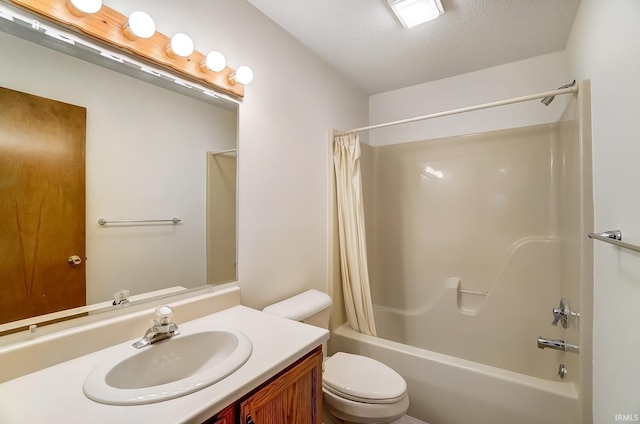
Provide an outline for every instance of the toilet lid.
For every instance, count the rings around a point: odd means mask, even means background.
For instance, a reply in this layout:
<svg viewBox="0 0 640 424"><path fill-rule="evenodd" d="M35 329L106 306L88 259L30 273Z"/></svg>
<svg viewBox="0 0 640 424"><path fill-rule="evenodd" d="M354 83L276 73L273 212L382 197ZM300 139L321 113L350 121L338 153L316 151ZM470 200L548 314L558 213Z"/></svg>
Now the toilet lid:
<svg viewBox="0 0 640 424"><path fill-rule="evenodd" d="M338 352L326 360L324 364L323 386L335 394L354 400L359 400L372 403L386 403L395 401L404 396L407 388L406 383L402 377L391 368L374 359L363 356L350 354L342 352Z"/></svg>

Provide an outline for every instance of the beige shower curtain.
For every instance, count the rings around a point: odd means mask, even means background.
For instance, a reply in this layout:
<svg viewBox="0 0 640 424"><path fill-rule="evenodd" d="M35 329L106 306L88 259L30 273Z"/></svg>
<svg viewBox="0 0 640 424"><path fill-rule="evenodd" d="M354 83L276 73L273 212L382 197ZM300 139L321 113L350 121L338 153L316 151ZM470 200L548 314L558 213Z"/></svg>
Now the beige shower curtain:
<svg viewBox="0 0 640 424"><path fill-rule="evenodd" d="M364 210L361 180L360 163L361 152L359 139L357 134L351 133L346 135L334 137L334 165L336 181L340 255L342 282L346 310L349 324L355 330L368 335L376 335L371 298L367 262Z"/></svg>

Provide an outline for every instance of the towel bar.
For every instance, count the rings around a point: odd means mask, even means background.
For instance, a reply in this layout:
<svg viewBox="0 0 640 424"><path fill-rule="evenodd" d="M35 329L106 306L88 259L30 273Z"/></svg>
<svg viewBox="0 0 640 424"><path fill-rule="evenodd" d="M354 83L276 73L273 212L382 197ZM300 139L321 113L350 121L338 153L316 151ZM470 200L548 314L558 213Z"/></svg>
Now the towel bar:
<svg viewBox="0 0 640 424"><path fill-rule="evenodd" d="M178 224L182 220L175 217L171 219L159 220L113 220L109 221L103 218L98 218L98 225L113 224L120 224L143 223L156 223L171 222L174 224Z"/></svg>
<svg viewBox="0 0 640 424"><path fill-rule="evenodd" d="M622 234L621 230L612 230L599 233L588 233L588 238L602 241L608 243L627 249L640 253L640 246L633 245L628 243L622 242Z"/></svg>

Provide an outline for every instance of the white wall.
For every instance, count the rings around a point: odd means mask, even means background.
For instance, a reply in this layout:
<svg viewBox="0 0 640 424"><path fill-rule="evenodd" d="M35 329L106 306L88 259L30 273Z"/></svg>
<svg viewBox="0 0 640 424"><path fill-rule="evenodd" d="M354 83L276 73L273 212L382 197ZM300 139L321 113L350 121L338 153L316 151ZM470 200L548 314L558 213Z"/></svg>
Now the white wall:
<svg viewBox="0 0 640 424"><path fill-rule="evenodd" d="M621 229L627 242L640 245L640 196L638 191L640 146L639 140L640 128L640 53L640 2L633 0L620 0L613 2L602 0L582 0L567 47L571 70L577 79L592 79L593 162L594 177L595 231ZM599 242L595 242L594 309L594 376L594 423L616 423L616 414L640 414L640 399L638 387L640 379L640 256Z"/></svg>
<svg viewBox="0 0 640 424"><path fill-rule="evenodd" d="M0 32L0 86L81 106L87 108L86 151L86 250L87 300L89 304L109 300L118 289L129 289L132 295L177 285L196 288L206 282L205 219L206 203L206 152L224 150L235 146L237 135L237 113L216 107L82 61ZM183 220L179 226L161 225L127 227L99 226L96 220L101 217L112 220L169 219L175 216Z"/></svg>
<svg viewBox="0 0 640 424"><path fill-rule="evenodd" d="M558 52L525 60L375 95L370 97L370 123L375 124L393 121L517 97L549 91L572 81L574 77L567 72L565 52ZM482 132L533 125L557 121L567 104L568 96L559 96L547 107L536 101L529 102L478 111L375 130L370 133L370 144L375 146Z"/></svg>
<svg viewBox="0 0 640 424"><path fill-rule="evenodd" d="M238 262L239 280L244 304L258 307L310 288L326 290L330 276L329 263L329 175L328 136L331 128L347 128L364 125L367 121L367 97L344 81L320 59L245 1L233 0L194 0L187 2L176 0L111 0L104 3L126 14L138 9L145 10L154 17L159 31L169 35L179 31L187 32L194 40L197 50L204 52L217 48L226 55L230 67L249 64L255 72L255 80L246 89L246 95L240 107L239 126L239 252Z"/></svg>
<svg viewBox="0 0 640 424"><path fill-rule="evenodd" d="M367 121L367 96L351 87L323 62L246 1L230 0L186 2L175 0L112 0L104 3L126 15L137 9L146 11L154 17L158 30L168 36L180 31L190 34L200 52L219 49L226 55L230 67L249 64L255 72L255 81L246 88L239 110L239 281L245 305L259 307L309 288L327 290L329 279L333 278L329 243L330 191L329 133L331 129L364 125ZM131 280L166 280L170 284L197 285L205 283L204 214L205 156L202 157L202 185L185 185L185 176L199 172L195 163L182 160L179 170L165 164L168 157L182 158L194 149L203 148L221 120L211 106L121 75L108 82L101 77L108 71L69 57L57 58L56 53L2 34L5 39L22 43L0 63L2 85L88 107L88 139L101 149L88 149L87 201L88 243L90 259L89 279L99 278L101 287L109 293L132 285ZM151 250L165 234L149 236L147 228L127 239L123 249L122 229L111 228L108 232L94 224L98 215L113 218L163 217L167 214L185 219L179 230L187 237L179 245L183 254L176 259L166 248ZM167 128L170 114L181 115L183 131ZM46 51L42 63L26 60L33 48ZM235 139L235 114L227 113L226 130ZM86 69L81 77L64 70L74 61ZM156 126L150 133L138 130L140 120L152 121ZM183 148L167 148L168 141L177 139L186 144ZM154 183L150 171L161 171L162 179ZM24 70L16 66L26 61L31 66ZM186 141L194 138L204 142L197 145ZM99 122L94 119L98 114L109 118ZM62 61L61 68L52 69L50 65ZM169 99L159 112L160 99ZM131 166L126 173L122 172L124 162ZM97 301L97 295L90 294L90 302ZM159 253L163 266L156 267ZM138 183L142 181L147 184L142 191ZM62 75L64 83L53 82ZM133 263L143 266L132 271Z"/></svg>

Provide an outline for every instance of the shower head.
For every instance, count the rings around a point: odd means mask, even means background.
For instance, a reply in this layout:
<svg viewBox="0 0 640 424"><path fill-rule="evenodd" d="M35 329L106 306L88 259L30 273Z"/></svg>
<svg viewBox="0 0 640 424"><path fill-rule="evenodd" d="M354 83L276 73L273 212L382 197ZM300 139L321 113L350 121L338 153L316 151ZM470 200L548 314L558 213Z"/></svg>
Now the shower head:
<svg viewBox="0 0 640 424"><path fill-rule="evenodd" d="M547 106L552 102L555 97L556 96L547 96L542 99L541 102L542 103L546 106Z"/></svg>
<svg viewBox="0 0 640 424"><path fill-rule="evenodd" d="M545 97L540 101L546 106L547 106L554 100L555 96L547 96L549 97ZM558 87L558 90L568 88L574 86L576 82L574 79L573 82L569 84L564 85L560 87Z"/></svg>

